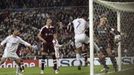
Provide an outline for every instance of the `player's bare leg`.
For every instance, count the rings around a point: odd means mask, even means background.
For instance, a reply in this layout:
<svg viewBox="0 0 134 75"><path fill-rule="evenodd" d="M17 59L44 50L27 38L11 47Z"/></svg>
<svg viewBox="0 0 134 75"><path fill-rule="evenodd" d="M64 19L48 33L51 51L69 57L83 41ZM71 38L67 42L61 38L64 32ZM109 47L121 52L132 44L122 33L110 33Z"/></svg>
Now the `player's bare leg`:
<svg viewBox="0 0 134 75"><path fill-rule="evenodd" d="M1 58L0 65L2 65L6 60L6 58Z"/></svg>
<svg viewBox="0 0 134 75"><path fill-rule="evenodd" d="M58 67L57 63L58 65L57 60L55 54L55 53L50 54L52 55L53 60L53 64L54 64L53 68L55 72L55 74L58 74L59 72Z"/></svg>
<svg viewBox="0 0 134 75"><path fill-rule="evenodd" d="M83 55L85 63L85 67L88 66L89 63L88 58L87 51L83 51Z"/></svg>
<svg viewBox="0 0 134 75"><path fill-rule="evenodd" d="M44 74L45 61L47 53L45 52L41 52L42 57L41 60L41 70L40 74Z"/></svg>
<svg viewBox="0 0 134 75"><path fill-rule="evenodd" d="M106 64L106 59L105 61L106 56L100 51L98 54L100 64L103 65L105 73L107 73L109 69L109 68Z"/></svg>
<svg viewBox="0 0 134 75"><path fill-rule="evenodd" d="M116 55L112 52L111 48L108 48L107 50L108 56L109 56L111 61L113 65L113 67L115 70L115 72L118 71L117 66L117 62L115 56Z"/></svg>
<svg viewBox="0 0 134 75"><path fill-rule="evenodd" d="M82 56L84 57L85 65L86 67L89 63L88 58L88 49L87 49L89 45L90 44L83 44L82 49Z"/></svg>
<svg viewBox="0 0 134 75"><path fill-rule="evenodd" d="M81 47L77 48L76 47L75 53L76 51L76 60L79 61L80 61L81 49L83 48ZM78 70L81 70L81 64L78 65Z"/></svg>
<svg viewBox="0 0 134 75"><path fill-rule="evenodd" d="M21 60L21 64L22 72L24 72L25 68L23 64L23 60L21 58L20 62Z"/></svg>
<svg viewBox="0 0 134 75"><path fill-rule="evenodd" d="M16 71L16 75L24 75L20 72L22 72L22 66L21 68L22 63L21 65L21 60L19 59L13 58L18 66L18 67Z"/></svg>
<svg viewBox="0 0 134 75"><path fill-rule="evenodd" d="M5 62L7 58L1 58L0 62L0 66L1 65Z"/></svg>
<svg viewBox="0 0 134 75"><path fill-rule="evenodd" d="M56 58L57 64L57 69L60 70L60 65L59 58Z"/></svg>
<svg viewBox="0 0 134 75"><path fill-rule="evenodd" d="M55 53L57 65L57 69L59 72L60 66L59 56L60 55Z"/></svg>

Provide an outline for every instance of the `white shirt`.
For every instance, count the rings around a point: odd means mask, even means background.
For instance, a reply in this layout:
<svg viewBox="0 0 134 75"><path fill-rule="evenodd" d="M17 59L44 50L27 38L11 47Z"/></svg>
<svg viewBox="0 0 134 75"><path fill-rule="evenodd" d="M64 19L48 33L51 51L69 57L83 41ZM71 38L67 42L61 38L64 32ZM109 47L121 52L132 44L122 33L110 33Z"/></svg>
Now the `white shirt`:
<svg viewBox="0 0 134 75"><path fill-rule="evenodd" d="M60 47L63 46L58 43L58 40L53 40L53 41L55 52L58 52Z"/></svg>
<svg viewBox="0 0 134 75"><path fill-rule="evenodd" d="M17 50L20 43L26 45L26 46L30 46L32 45L28 43L23 40L19 37L18 36L14 37L13 35L9 35L9 36L5 38L7 39L4 39L1 43L1 45L7 44L6 45L4 52L5 53L16 53Z"/></svg>
<svg viewBox="0 0 134 75"><path fill-rule="evenodd" d="M85 29L88 28L88 25L87 21L82 18L76 18L78 19L74 19L73 22L74 30L75 34L84 34L85 33Z"/></svg>

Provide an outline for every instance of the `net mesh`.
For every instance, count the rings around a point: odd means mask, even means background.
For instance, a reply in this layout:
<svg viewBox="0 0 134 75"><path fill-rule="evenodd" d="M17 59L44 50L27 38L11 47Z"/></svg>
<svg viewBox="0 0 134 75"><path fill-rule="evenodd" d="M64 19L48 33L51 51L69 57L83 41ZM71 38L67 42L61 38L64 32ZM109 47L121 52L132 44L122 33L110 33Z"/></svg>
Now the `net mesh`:
<svg viewBox="0 0 134 75"><path fill-rule="evenodd" d="M121 19L121 30L120 34L122 35L121 38L121 47L123 49L121 49L123 57L127 52L128 57L129 56L134 56L134 51L133 53L134 46L133 48L134 42L134 34L133 36L134 29L133 25L134 23L133 19L134 17L134 13L132 12L124 11L120 11L121 15L119 16L121 16L120 21ZM107 40L114 37L112 36L107 36L107 38L104 38L105 37L105 33L104 35L102 34L99 35L103 35L103 37L102 39L102 36L100 36L98 37L98 33L95 33L100 31L97 31L98 26L99 28L100 23L100 19L103 17L107 18L107 26L109 26L114 29L117 30L117 11L112 8L110 8L106 6L101 4L102 3L94 2L94 8L93 6L94 10L94 28L95 34L97 34L95 37L96 39L94 40L98 42L98 39L102 41L104 41L101 43L107 43L109 42L104 42L105 41L109 41ZM111 46L114 46L114 49L117 53L117 46L119 46L115 43L111 43L114 44ZM110 29L108 30L106 30L110 32L112 30ZM115 39L110 39L113 40ZM107 44L103 44L105 45ZM128 51L125 51L126 50Z"/></svg>
<svg viewBox="0 0 134 75"><path fill-rule="evenodd" d="M125 36L123 40L122 41L122 50L125 49L123 50L127 49L129 53L128 54L128 55L133 56L134 56L134 51L133 53L134 45L133 47L134 43L134 36L133 31L134 33L134 28L133 23L134 25L133 17L134 19L134 13L130 12L121 12L121 27L122 25L121 30L123 34L124 32L124 36Z"/></svg>

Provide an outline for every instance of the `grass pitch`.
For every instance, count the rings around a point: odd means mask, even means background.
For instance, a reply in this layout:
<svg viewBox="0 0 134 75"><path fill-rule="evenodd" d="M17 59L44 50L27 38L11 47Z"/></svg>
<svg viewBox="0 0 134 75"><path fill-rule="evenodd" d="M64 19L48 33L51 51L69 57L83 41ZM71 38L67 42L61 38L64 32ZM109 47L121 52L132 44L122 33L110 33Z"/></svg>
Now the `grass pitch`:
<svg viewBox="0 0 134 75"><path fill-rule="evenodd" d="M80 70L77 69L77 67L61 67L60 70L59 74L54 74L54 72L52 68L50 68L46 67L44 71L46 73L43 75L89 75L90 72L89 67L90 66L86 67L82 67L82 69ZM109 73L106 74L102 72L101 74L100 70L102 69L102 66L95 66L95 75L134 75L134 65L124 65L123 67L123 71L118 72L114 72L114 68L113 70L112 66L110 66L110 70ZM24 71L23 75L40 75L40 68L36 67L32 68L25 68L25 73ZM0 75L15 75L15 70L17 69L13 68L1 68L0 71Z"/></svg>

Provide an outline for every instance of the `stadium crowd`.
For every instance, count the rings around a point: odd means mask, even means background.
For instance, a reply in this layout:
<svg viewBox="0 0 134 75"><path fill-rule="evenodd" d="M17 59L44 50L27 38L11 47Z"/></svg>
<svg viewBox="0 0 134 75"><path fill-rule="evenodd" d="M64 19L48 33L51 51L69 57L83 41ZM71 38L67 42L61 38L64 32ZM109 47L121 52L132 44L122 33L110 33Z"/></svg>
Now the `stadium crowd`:
<svg viewBox="0 0 134 75"><path fill-rule="evenodd" d="M88 4L88 0L76 0L78 1L74 0L0 0L0 9L4 9L8 8L6 9L11 8L31 8L46 7L50 7L65 6L71 6L69 5L78 6L84 6L82 5L87 6Z"/></svg>
<svg viewBox="0 0 134 75"><path fill-rule="evenodd" d="M56 9L54 8L37 9L23 10L12 11L10 10L1 12L0 21L0 40L2 41L6 36L11 34L12 30L15 28L19 28L21 31L22 32L21 37L25 40L32 44L33 45L35 50L35 54L39 54L38 51L39 50L41 49L41 44L39 40L37 38L37 34L42 26L46 24L45 23L46 18L50 17L51 16L53 20L53 24L56 28L56 29L59 34L59 42L62 44L70 43L71 44L67 45L61 49L62 56L67 57L74 57L74 52L73 48L74 44L74 41L72 37L72 33L68 33L67 29L68 25L69 21L70 22L80 14L77 12L81 11L81 13L86 13L88 12L87 8L82 7L80 8L68 8L70 7L66 8L61 7ZM24 47L19 49L22 49L22 53L23 57L24 55L25 57L27 52L23 51L23 50L27 49ZM29 54L27 54L27 55L31 55ZM61 9L63 10L58 10Z"/></svg>

